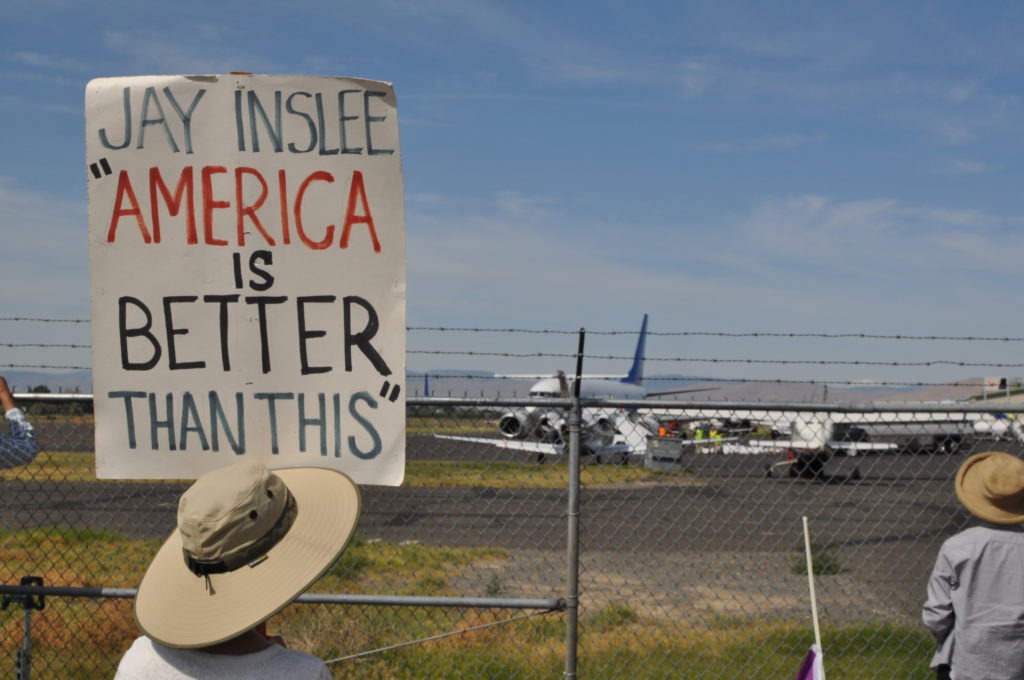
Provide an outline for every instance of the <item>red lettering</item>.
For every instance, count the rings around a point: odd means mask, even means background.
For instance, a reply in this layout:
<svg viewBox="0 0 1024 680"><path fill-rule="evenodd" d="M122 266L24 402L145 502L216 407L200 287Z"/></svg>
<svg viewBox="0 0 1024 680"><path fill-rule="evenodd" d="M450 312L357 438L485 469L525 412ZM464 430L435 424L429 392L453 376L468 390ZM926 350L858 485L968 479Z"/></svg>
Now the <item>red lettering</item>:
<svg viewBox="0 0 1024 680"><path fill-rule="evenodd" d="M288 206L287 195L286 171L282 169L278 171L279 192L280 214L281 219L282 239L282 244L290 244L290 235L287 204Z"/></svg>
<svg viewBox="0 0 1024 680"><path fill-rule="evenodd" d="M340 247L345 250L348 246L352 224L363 223L367 225L373 246L374 252L381 253L381 246L376 233L373 219L366 196L362 173L354 170L349 192L348 203L340 243ZM357 215L356 211L357 200L361 205L364 214Z"/></svg>
<svg viewBox="0 0 1024 680"><path fill-rule="evenodd" d="M318 171L313 173L302 182L296 195L294 206L295 223L296 231L299 237L308 247L318 250L327 248L333 239L335 225L329 225L325 226L325 238L320 241L314 241L307 237L305 229L302 222L301 211L306 190L312 182L317 180L331 183L335 180L332 175L324 171Z"/></svg>
<svg viewBox="0 0 1024 680"><path fill-rule="evenodd" d="M180 213L184 197L186 201L186 224L187 244L197 244L197 238L194 203L193 167L187 167L183 168L172 196L161 175L158 167L151 167L149 173L149 185L151 206L151 216L153 227L153 240L157 243L161 242L160 219L160 213L158 209L158 195L162 197L167 208L169 215L176 216Z"/></svg>
<svg viewBox="0 0 1024 680"><path fill-rule="evenodd" d="M148 168L148 197L144 192L140 201L127 170L120 171L106 241L114 243L122 220L133 218L143 243L161 244L168 230L180 230L180 235L170 240L191 245L227 246L236 244L245 248L248 237L254 237L269 246L292 244L292 231L298 242L314 251L329 248L337 237L340 249L350 248L355 227L365 225L373 251L380 254L382 248L367 194L363 172L353 170L346 194L332 173L324 170L315 171L302 178L293 194L289 189L288 170L276 169L276 177L253 167L241 166L230 169L224 166L184 166L176 178L157 167ZM342 197L347 195L341 227L323 217L340 212ZM315 217L325 219L323 224L311 225L307 222ZM200 189L196 191L195 174L200 173ZM152 230L144 217L149 214ZM218 228L226 237L218 238ZM276 186L271 188L271 180L276 180ZM203 235L199 235L199 219Z"/></svg>
<svg viewBox="0 0 1024 680"><path fill-rule="evenodd" d="M224 166L206 166L202 168L203 211L204 242L208 245L228 245L226 240L213 238L213 209L222 209L230 207L230 203L226 201L219 201L214 199L213 194L212 178L214 174L222 174L228 172Z"/></svg>
<svg viewBox="0 0 1024 680"><path fill-rule="evenodd" d="M256 229L263 235L264 239L268 245L275 245L274 239L264 228L257 214L258 210L262 207L266 200L269 192L267 182L257 170L247 167L240 167L235 169L235 197L237 208L237 236L239 246L245 246L245 219L248 218ZM251 205L245 205L244 200L243 184L245 175L254 176L260 185L260 192L255 202Z"/></svg>
<svg viewBox="0 0 1024 680"><path fill-rule="evenodd" d="M117 228L121 217L134 216L145 243L152 243L152 237L143 219L142 212L126 170L121 170L118 179L118 183L110 225L108 229L107 242L111 243L115 241ZM129 204L129 208L122 207L126 198Z"/></svg>

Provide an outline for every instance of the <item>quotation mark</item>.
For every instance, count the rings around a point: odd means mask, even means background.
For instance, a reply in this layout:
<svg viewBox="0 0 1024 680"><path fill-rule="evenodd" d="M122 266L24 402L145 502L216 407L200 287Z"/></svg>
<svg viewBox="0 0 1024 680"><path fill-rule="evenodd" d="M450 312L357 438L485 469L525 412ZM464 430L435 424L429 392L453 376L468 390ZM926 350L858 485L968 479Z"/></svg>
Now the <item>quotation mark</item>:
<svg viewBox="0 0 1024 680"><path fill-rule="evenodd" d="M98 163L93 163L89 166L94 178L98 179L102 176L109 176L112 172L111 168L106 158L102 158Z"/></svg>
<svg viewBox="0 0 1024 680"><path fill-rule="evenodd" d="M392 388L388 381L385 381L380 391L380 398L386 398L392 402L396 402L401 390L400 385L395 384ZM390 396L388 393L390 387Z"/></svg>

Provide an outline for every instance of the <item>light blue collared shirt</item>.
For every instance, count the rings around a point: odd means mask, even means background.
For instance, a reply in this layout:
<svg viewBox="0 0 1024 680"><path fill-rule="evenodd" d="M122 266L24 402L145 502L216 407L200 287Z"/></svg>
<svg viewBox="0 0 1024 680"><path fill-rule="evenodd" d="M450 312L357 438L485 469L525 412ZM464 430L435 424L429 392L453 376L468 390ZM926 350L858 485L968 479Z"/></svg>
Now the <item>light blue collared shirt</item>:
<svg viewBox="0 0 1024 680"><path fill-rule="evenodd" d="M1024 526L983 523L956 534L943 543L928 583L927 598L922 611L922 620L936 638L938 649L931 663L932 668L943 663L951 665L955 680L1024 680Z"/></svg>

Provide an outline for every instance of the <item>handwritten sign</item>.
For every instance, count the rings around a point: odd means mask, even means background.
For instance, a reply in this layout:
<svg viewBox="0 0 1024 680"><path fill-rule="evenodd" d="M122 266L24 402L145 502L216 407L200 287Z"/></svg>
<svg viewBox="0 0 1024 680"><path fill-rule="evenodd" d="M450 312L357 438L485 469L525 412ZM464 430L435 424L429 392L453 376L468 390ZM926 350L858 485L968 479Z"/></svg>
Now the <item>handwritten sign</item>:
<svg viewBox="0 0 1024 680"><path fill-rule="evenodd" d="M405 231L396 99L390 84L357 78L232 75L106 78L90 81L86 94L86 157L88 182L97 476L103 478L192 478L242 458L259 459L270 467L315 466L341 469L359 483L398 485L404 476L405 406Z"/></svg>

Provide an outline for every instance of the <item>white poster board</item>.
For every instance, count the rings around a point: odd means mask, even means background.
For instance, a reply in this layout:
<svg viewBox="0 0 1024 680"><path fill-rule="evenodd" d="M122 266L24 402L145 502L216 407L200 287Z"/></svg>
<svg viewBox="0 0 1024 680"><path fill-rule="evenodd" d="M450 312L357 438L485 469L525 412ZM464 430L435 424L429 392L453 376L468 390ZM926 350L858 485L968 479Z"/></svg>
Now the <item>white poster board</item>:
<svg viewBox="0 0 1024 680"><path fill-rule="evenodd" d="M236 74L205 76L149 76L95 79L86 86L86 118L97 476L101 478L191 478L246 457L273 467L316 466L340 469L361 484L399 485L404 477L405 407L405 242L403 193L396 99L389 83L347 78Z"/></svg>

